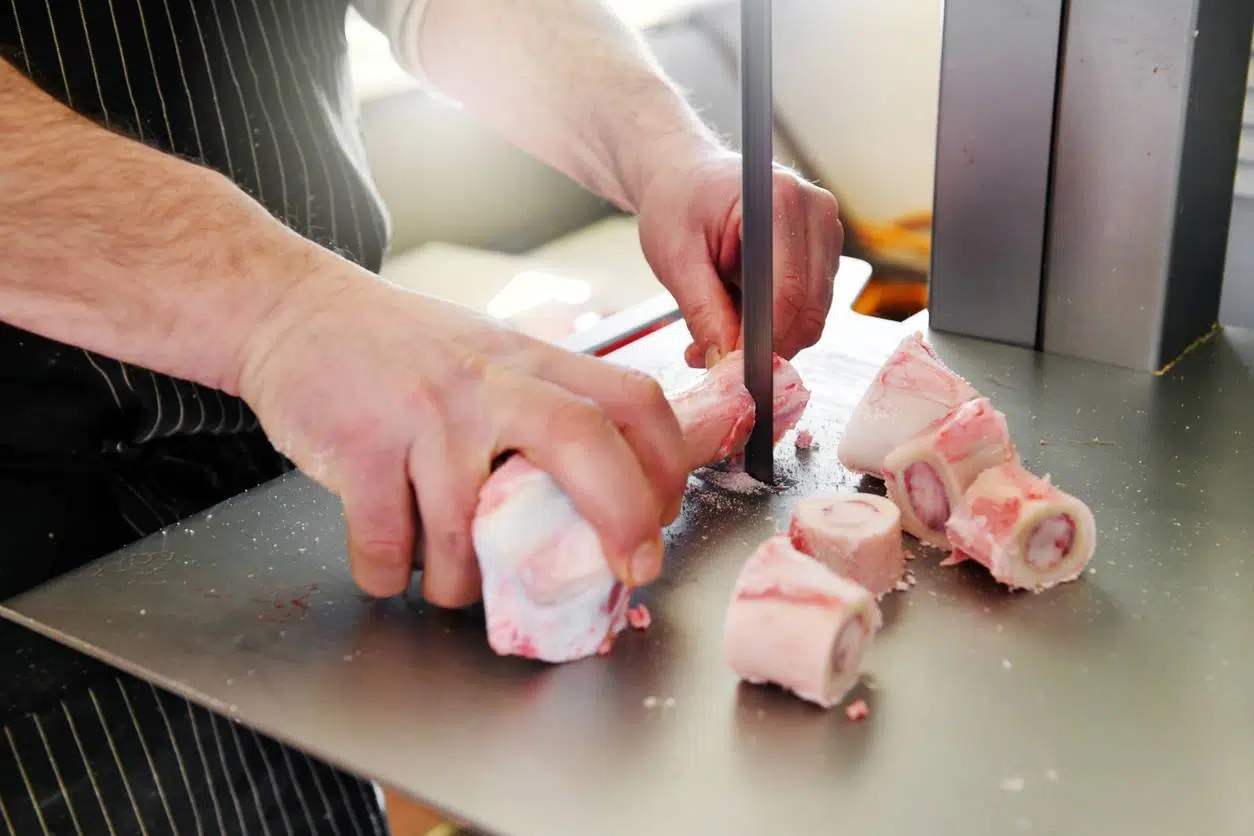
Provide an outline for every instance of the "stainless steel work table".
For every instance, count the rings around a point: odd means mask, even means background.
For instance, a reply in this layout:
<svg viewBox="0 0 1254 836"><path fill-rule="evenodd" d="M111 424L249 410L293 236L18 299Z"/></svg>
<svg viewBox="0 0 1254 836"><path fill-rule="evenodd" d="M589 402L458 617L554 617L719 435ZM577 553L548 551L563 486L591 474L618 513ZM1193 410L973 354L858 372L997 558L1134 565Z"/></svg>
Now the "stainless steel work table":
<svg viewBox="0 0 1254 836"><path fill-rule="evenodd" d="M369 603L354 591L345 568L340 515L333 499L300 476L280 480L6 604L5 614L355 771L396 787L488 830L512 836L675 834L1131 834L1254 834L1254 565L1248 565L1254 434L1254 337L1221 333L1160 377L968 340L932 336L943 356L1006 412L1028 465L1089 502L1099 523L1099 552L1083 580L1038 596L1007 593L971 566L939 570L934 554L913 562L918 586L884 601L888 623L867 661L874 687L859 687L873 713L859 724L767 689L739 685L721 659L722 616L734 575L753 546L786 521L795 501L818 491L854 491L857 481L837 465L833 454L846 415L902 327L837 310L821 343L796 361L814 396L806 420L818 447L802 455L785 439L778 457L784 488L745 496L694 479L681 518L670 530L664 579L638 594L655 616L648 632L626 634L613 655L556 668L495 656L486 647L479 613L441 614L411 599ZM613 355L674 385L690 373L680 368L683 326L670 326Z"/></svg>

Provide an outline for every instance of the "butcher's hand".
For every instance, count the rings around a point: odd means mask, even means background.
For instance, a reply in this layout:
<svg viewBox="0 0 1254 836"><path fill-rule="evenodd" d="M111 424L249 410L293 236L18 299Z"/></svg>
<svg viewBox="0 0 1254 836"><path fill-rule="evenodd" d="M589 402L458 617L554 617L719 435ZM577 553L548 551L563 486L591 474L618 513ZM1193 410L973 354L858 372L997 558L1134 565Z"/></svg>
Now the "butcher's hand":
<svg viewBox="0 0 1254 836"><path fill-rule="evenodd" d="M741 345L738 280L742 234L741 156L701 141L694 149L659 146L648 166L647 184L641 195L639 210L641 245L652 268L676 300L694 340L684 356L691 367L704 367L711 347L723 354ZM791 171L776 165L773 176L774 351L788 359L819 340L833 299L833 283L844 241L836 199L828 191L812 185Z"/></svg>
<svg viewBox="0 0 1254 836"><path fill-rule="evenodd" d="M614 573L636 586L653 580L661 569L661 528L676 517L685 481L683 441L677 420L656 382L644 375L557 348L506 329L463 308L390 286L363 272L351 281L309 279L286 296L249 342L242 365L241 393L278 449L343 501L353 578L366 593L382 597L403 593L410 581L416 535L424 540L424 596L438 606L461 607L478 601L481 581L472 547L471 525L480 490L497 455L515 450L552 475L599 534Z"/></svg>

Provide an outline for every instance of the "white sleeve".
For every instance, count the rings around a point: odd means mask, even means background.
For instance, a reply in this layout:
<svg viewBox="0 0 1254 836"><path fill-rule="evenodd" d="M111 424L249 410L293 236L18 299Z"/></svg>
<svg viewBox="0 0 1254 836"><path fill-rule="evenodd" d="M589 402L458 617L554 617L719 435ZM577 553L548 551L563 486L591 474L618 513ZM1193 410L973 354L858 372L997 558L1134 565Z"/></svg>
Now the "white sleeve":
<svg viewBox="0 0 1254 836"><path fill-rule="evenodd" d="M420 82L424 87L431 88L431 84L422 67L419 45L419 37L423 20L429 0L350 0L360 15L373 26L389 38L393 54L400 65Z"/></svg>

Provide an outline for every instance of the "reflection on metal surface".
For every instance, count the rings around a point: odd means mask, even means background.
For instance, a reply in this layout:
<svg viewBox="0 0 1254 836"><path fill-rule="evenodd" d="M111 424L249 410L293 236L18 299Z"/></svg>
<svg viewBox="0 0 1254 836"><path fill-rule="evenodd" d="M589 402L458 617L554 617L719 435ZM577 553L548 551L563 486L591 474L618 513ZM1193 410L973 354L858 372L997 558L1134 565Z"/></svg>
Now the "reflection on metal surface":
<svg viewBox="0 0 1254 836"><path fill-rule="evenodd" d="M1162 377L944 335L932 336L943 357L1004 410L1027 465L1090 503L1100 528L1093 574L1042 595L1007 593L976 567L938 568L938 554L917 549L917 587L883 602L888 625L867 658L875 687L858 688L872 715L856 725L770 689L740 685L721 660L721 620L736 573L753 546L785 524L797 500L822 491L852 491L859 482L835 463L835 446L850 409L901 333L900 326L835 311L821 344L795 362L815 397L804 423L818 445L796 452L786 438L776 457L782 486L741 493L694 476L679 520L667 531L667 563L662 579L638 595L655 617L648 632L625 634L613 655L555 668L492 655L484 638L481 611L437 612L415 599L367 601L352 586L345 563L340 510L332 497L300 476L282 479L6 604L5 614L337 763L387 783L491 831L514 836L661 833L831 833L833 826L869 836L1020 833L1245 836L1254 831L1254 711L1254 577L1249 500L1254 462L1254 335L1223 332ZM614 359L653 372L669 387L696 376L680 359L689 335L677 325L626 348Z"/></svg>

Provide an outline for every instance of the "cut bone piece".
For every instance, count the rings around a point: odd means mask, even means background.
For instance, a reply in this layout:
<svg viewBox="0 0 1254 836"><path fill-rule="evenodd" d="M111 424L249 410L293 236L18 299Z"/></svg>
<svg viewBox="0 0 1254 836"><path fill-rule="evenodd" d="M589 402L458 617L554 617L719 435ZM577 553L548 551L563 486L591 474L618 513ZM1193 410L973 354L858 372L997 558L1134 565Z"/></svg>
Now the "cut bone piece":
<svg viewBox="0 0 1254 836"><path fill-rule="evenodd" d="M941 419L952 410L980 395L970 384L947 367L925 341L919 332L906 336L885 362L853 411L837 449L838 461L848 469L881 477L884 458L893 449Z"/></svg>
<svg viewBox="0 0 1254 836"><path fill-rule="evenodd" d="M693 470L742 453L754 424L755 404L744 384L744 352L737 350L729 353L692 386L673 395L670 400L681 425L690 454L689 469ZM778 442L783 435L798 423L808 404L810 394L795 369L784 359L776 355L773 359L773 441Z"/></svg>
<svg viewBox="0 0 1254 836"><path fill-rule="evenodd" d="M1048 475L1041 478L1030 473L1017 462L1011 461L986 470L970 485L948 522L946 531L955 553L942 565L951 565L970 558L985 566L996 580L1011 587L1040 591L1077 578L1092 558L1096 541L1096 524L1090 509L1081 501L1052 485Z"/></svg>
<svg viewBox="0 0 1254 836"><path fill-rule="evenodd" d="M976 398L961 405L935 424L892 450L883 461L883 475L889 497L901 510L903 528L922 542L947 549L949 544L945 529L953 508L957 506L966 490L983 471L1005 462L1018 460L1004 416L986 398Z"/></svg>
<svg viewBox="0 0 1254 836"><path fill-rule="evenodd" d="M876 599L893 590L904 575L906 559L902 544L900 511L890 500L876 495L860 494L813 498L800 502L795 510L789 530L790 541L794 548L819 561L837 574L866 588Z"/></svg>
<svg viewBox="0 0 1254 836"><path fill-rule="evenodd" d="M609 570L597 534L553 478L517 454L490 475L482 488L471 532L480 570L489 643L498 654L521 656L551 662L563 662L590 656L607 647L626 624L629 591ZM742 449L753 425L754 403L743 386L743 359L736 351L705 375L698 384L671 399L685 437L691 467L709 464ZM774 379L775 432L777 439L800 419L810 396L793 367L777 356Z"/></svg>
<svg viewBox="0 0 1254 836"><path fill-rule="evenodd" d="M786 536L779 535L766 540L741 568L727 613L724 631L724 659L738 676L753 684L772 683L826 709L839 703L857 682L864 652L883 622L880 611L868 590L835 574L818 561L793 548Z"/></svg>

